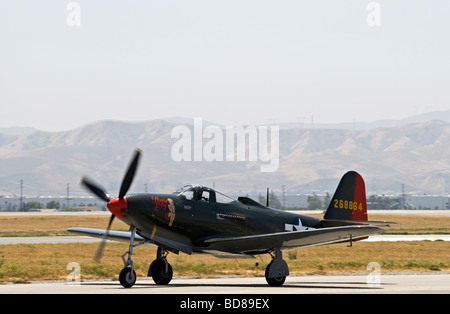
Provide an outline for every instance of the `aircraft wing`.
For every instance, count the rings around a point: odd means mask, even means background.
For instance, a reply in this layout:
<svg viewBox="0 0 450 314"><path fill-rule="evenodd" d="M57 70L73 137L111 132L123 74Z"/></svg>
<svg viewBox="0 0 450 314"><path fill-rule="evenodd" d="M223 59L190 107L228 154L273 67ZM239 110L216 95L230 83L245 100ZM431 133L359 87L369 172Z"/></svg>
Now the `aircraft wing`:
<svg viewBox="0 0 450 314"><path fill-rule="evenodd" d="M70 228L66 230L68 231L84 235L93 237L102 238L106 232L106 230L99 229L85 228ZM119 231L109 230L107 239L112 240L126 242L130 243L131 233L132 232L126 231ZM137 234L135 234L135 241L142 241L145 239L143 238Z"/></svg>
<svg viewBox="0 0 450 314"><path fill-rule="evenodd" d="M351 239L356 240L370 235L382 233L383 229L375 226L367 225L357 225L355 226L346 226L286 232L225 238L210 238L203 241L204 251L213 250L224 251L232 253L249 254L260 254L269 252L274 248L278 248L285 250L309 246L314 246L342 242L347 242Z"/></svg>
<svg viewBox="0 0 450 314"><path fill-rule="evenodd" d="M353 226L345 226L276 233L224 238L209 238L198 244L197 247L201 251L217 251L226 252L234 254L260 254L269 252L276 247L284 250L342 242L346 242L366 237L370 235L382 233L383 229L370 225L357 225ZM69 231L94 237L102 238L106 231L101 229L81 228L70 228ZM186 249L186 245L182 245L178 242L174 242L164 237L160 237L154 240L158 243L166 244L170 247L174 247L188 254L192 254L192 247ZM118 241L129 242L131 233L124 231L116 231L110 230L108 234L108 239ZM142 241L145 239L137 234L135 236L135 241Z"/></svg>
<svg viewBox="0 0 450 314"><path fill-rule="evenodd" d="M138 242L146 240L157 245L161 245L174 252L177 254L181 251L187 254L192 254L192 243L188 240L184 239L183 237L179 236L172 232L159 227L157 231L155 227L153 234L149 234L148 237L144 232L142 236L136 233L135 236L135 242ZM101 238L105 235L106 231L102 229L82 228L70 228L66 230L68 231L88 236L94 237ZM131 232L127 231L119 231L109 230L108 233L107 239L112 240L125 242L129 243L131 236Z"/></svg>

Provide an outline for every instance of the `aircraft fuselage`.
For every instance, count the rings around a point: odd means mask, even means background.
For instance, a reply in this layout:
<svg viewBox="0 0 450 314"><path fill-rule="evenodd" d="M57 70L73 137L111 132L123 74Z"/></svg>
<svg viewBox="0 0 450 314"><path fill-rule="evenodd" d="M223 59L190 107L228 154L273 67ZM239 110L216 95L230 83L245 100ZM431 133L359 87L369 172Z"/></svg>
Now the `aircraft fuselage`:
<svg viewBox="0 0 450 314"><path fill-rule="evenodd" d="M151 235L155 230L163 228L189 238L194 246L198 242L209 237L220 237L239 236L290 231L303 230L319 226L320 222L319 218L292 213L267 207L247 198L242 198L238 201L227 203L220 203L209 200L188 200L183 195L171 194L134 194L126 197L128 205L123 217L119 218L127 224L136 226L139 234L143 232Z"/></svg>

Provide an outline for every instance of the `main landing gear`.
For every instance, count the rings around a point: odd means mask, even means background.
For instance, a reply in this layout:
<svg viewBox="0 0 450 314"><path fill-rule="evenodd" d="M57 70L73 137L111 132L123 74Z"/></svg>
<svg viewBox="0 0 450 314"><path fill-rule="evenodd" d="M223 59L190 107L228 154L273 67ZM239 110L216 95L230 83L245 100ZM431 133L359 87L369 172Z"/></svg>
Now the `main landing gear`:
<svg viewBox="0 0 450 314"><path fill-rule="evenodd" d="M160 247L158 247L157 254L157 258L151 264L148 271L148 276L152 276L154 282L158 285L167 285L171 281L173 273L171 265L168 262L166 258L169 252Z"/></svg>
<svg viewBox="0 0 450 314"><path fill-rule="evenodd" d="M168 251L158 246L157 257L151 264L148 271L148 276L152 276L154 282L158 285L167 285L171 281L173 273L171 265L168 263L167 259ZM139 246L148 242L149 241L144 241L134 245L135 231L136 231L134 226L130 227L131 234L129 248L127 252L122 255L122 259L124 263L124 267L119 275L119 280L122 286L126 288L130 288L135 284L136 280L136 274L134 270L134 265L131 259L133 248ZM126 255L128 255L126 260L125 257Z"/></svg>
<svg viewBox="0 0 450 314"><path fill-rule="evenodd" d="M271 286L280 286L284 284L286 278L289 274L289 269L287 264L282 258L282 253L280 249L274 249L274 253L272 256L272 261L268 265L265 272L265 276L267 283Z"/></svg>

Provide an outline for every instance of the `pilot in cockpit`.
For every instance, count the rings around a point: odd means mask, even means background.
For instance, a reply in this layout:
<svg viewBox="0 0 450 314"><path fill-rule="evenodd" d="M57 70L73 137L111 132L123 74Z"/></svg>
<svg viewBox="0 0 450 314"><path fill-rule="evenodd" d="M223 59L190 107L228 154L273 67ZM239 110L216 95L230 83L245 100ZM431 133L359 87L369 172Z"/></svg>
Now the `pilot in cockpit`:
<svg viewBox="0 0 450 314"><path fill-rule="evenodd" d="M202 196L202 191L200 190L196 190L194 193L194 200L199 201L197 200L201 200Z"/></svg>
<svg viewBox="0 0 450 314"><path fill-rule="evenodd" d="M204 191L198 190L200 191L195 191L194 199L196 200L200 200L206 202L208 201L208 197L207 197L209 193L210 192Z"/></svg>

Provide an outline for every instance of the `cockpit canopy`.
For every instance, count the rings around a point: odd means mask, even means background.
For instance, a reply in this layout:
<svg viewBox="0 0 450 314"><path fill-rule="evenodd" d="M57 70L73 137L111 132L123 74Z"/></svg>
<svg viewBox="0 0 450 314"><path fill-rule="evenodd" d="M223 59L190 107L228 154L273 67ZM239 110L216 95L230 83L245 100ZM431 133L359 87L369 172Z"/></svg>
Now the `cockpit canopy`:
<svg viewBox="0 0 450 314"><path fill-rule="evenodd" d="M213 189L206 186L198 185L186 185L176 191L175 194L182 196L189 200L198 201L208 202L225 203L233 203L238 201L235 199Z"/></svg>

